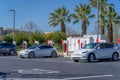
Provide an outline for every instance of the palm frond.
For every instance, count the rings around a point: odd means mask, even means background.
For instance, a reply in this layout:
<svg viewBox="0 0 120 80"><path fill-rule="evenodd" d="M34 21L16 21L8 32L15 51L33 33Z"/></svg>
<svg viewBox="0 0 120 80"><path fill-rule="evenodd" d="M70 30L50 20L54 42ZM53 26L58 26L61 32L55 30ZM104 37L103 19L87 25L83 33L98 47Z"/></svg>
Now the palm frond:
<svg viewBox="0 0 120 80"><path fill-rule="evenodd" d="M76 20L72 23L75 24L79 22L79 20Z"/></svg>

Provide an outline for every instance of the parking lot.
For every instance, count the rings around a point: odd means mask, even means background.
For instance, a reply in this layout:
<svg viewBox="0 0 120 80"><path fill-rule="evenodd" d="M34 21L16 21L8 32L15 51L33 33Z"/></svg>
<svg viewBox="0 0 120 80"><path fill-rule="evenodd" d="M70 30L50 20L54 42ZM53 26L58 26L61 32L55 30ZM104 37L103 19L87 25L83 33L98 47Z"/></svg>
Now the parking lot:
<svg viewBox="0 0 120 80"><path fill-rule="evenodd" d="M23 79L40 80L119 80L120 76L120 61L115 62L106 60L102 61L98 61L90 63L84 61L78 62L80 63L75 63L69 58L60 57L56 58L45 58L27 59L28 58L24 59L20 58L17 56L0 56L0 76L1 80L4 79L8 79L19 80Z"/></svg>

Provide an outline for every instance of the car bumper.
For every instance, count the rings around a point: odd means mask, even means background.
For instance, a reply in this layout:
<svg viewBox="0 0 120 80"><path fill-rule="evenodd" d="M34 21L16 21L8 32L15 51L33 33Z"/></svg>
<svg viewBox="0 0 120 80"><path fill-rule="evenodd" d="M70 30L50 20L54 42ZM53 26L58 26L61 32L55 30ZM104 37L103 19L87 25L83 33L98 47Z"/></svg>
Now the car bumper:
<svg viewBox="0 0 120 80"><path fill-rule="evenodd" d="M71 55L71 59L74 60L87 60L87 55Z"/></svg>
<svg viewBox="0 0 120 80"><path fill-rule="evenodd" d="M28 58L28 54L19 54L18 56L22 58Z"/></svg>

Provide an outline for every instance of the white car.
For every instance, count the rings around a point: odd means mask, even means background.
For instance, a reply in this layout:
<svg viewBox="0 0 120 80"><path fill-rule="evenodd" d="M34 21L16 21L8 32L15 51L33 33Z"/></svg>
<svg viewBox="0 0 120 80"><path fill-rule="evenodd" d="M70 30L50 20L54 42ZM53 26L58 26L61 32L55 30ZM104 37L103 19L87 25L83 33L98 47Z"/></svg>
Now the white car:
<svg viewBox="0 0 120 80"><path fill-rule="evenodd" d="M103 59L112 59L114 61L118 61L119 59L119 51L117 47L112 44L106 43L90 43L86 45L81 49L74 51L73 52L71 55L71 59L75 60L73 61L75 62L79 62L81 60L87 60L89 62L96 60Z"/></svg>
<svg viewBox="0 0 120 80"><path fill-rule="evenodd" d="M25 50L21 50L18 54L18 56L22 57L20 58L26 58L24 57L30 58L41 57L46 56L57 57L57 49L55 47L47 45L42 44L40 45L34 45Z"/></svg>

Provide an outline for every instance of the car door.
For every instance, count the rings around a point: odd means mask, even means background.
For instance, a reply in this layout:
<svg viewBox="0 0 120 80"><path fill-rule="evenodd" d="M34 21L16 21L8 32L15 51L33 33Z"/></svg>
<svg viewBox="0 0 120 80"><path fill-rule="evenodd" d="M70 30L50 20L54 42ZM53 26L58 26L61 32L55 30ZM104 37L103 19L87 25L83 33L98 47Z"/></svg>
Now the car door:
<svg viewBox="0 0 120 80"><path fill-rule="evenodd" d="M1 53L8 53L8 49L9 51L7 44L6 43L2 43L1 46L0 51L1 49Z"/></svg>
<svg viewBox="0 0 120 80"><path fill-rule="evenodd" d="M0 53L4 53L4 48L2 42L0 45Z"/></svg>
<svg viewBox="0 0 120 80"><path fill-rule="evenodd" d="M114 51L113 47L114 49L114 45L106 43L105 44L106 51L105 56L107 58L111 58Z"/></svg>
<svg viewBox="0 0 120 80"><path fill-rule="evenodd" d="M39 55L42 56L49 56L50 52L50 48L46 45L43 45L39 47Z"/></svg>
<svg viewBox="0 0 120 80"><path fill-rule="evenodd" d="M107 51L105 47L105 43L101 43L96 49L95 54L97 59L102 59L106 58L106 56L107 52L106 54Z"/></svg>

